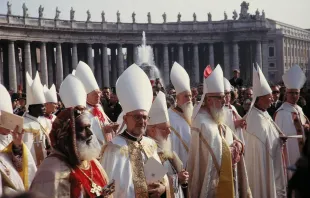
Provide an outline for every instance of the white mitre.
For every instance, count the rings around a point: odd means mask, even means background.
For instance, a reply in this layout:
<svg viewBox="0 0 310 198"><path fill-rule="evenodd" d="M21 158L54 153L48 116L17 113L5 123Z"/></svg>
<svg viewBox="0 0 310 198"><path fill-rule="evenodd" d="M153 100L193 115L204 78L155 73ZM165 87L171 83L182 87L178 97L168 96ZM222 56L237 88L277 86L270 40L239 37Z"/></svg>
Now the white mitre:
<svg viewBox="0 0 310 198"><path fill-rule="evenodd" d="M87 94L85 91L85 89L82 83L78 78L71 74L69 74L64 80L60 86L59 93L61 99L65 107L68 108L72 107L81 106L86 107L86 100Z"/></svg>
<svg viewBox="0 0 310 198"><path fill-rule="evenodd" d="M76 71L74 68L72 71L72 75L75 75Z"/></svg>
<svg viewBox="0 0 310 198"><path fill-rule="evenodd" d="M272 93L272 91L264 75L259 66L258 64L256 71L254 67L253 68L253 93L254 97L264 96ZM253 100L255 101L254 98Z"/></svg>
<svg viewBox="0 0 310 198"><path fill-rule="evenodd" d="M53 83L52 85L49 90L48 88L45 84L43 88L46 101L46 103L56 103L58 102L57 98L57 94L55 85Z"/></svg>
<svg viewBox="0 0 310 198"><path fill-rule="evenodd" d="M129 112L137 110L144 110L149 112L152 104L153 94L152 87L149 78L141 68L135 64L133 64L125 70L122 74L118 79L116 85L116 92L123 109L124 115L125 115Z"/></svg>
<svg viewBox="0 0 310 198"><path fill-rule="evenodd" d="M184 68L176 62L175 61L171 69L170 76L171 81L175 89L177 95L185 91L191 91L190 84L190 79L188 74Z"/></svg>
<svg viewBox="0 0 310 198"><path fill-rule="evenodd" d="M193 112L192 119L194 119L198 113L204 101L206 94L210 94L211 95L217 93L224 93L224 80L223 71L220 65L217 65L216 67L207 78L204 79L204 87L203 94L201 98L201 100L194 108Z"/></svg>
<svg viewBox="0 0 310 198"><path fill-rule="evenodd" d="M43 89L38 71L37 70L34 80L32 80L28 73L28 71L26 75L26 90L27 98L26 100L27 106L31 105L42 104L46 103L46 101Z"/></svg>
<svg viewBox="0 0 310 198"><path fill-rule="evenodd" d="M9 93L5 87L1 84L0 85L0 112L1 110L7 112L8 112L13 114L13 110L11 101L11 97Z"/></svg>
<svg viewBox="0 0 310 198"><path fill-rule="evenodd" d="M87 94L95 90L98 90L99 88L98 84L92 71L90 67L85 63L81 61L80 60L76 68L75 75L83 84Z"/></svg>
<svg viewBox="0 0 310 198"><path fill-rule="evenodd" d="M230 91L228 92L232 91L232 87L229 81L224 77L224 91L227 91L225 92Z"/></svg>
<svg viewBox="0 0 310 198"><path fill-rule="evenodd" d="M304 73L301 68L297 65L296 65L292 67L282 76L282 78L284 83L287 89L301 89L306 81L306 77Z"/></svg>
<svg viewBox="0 0 310 198"><path fill-rule="evenodd" d="M153 103L149 112L149 116L150 118L148 122L148 125L155 125L157 124L169 122L169 119L167 107L166 97L164 93L160 91L157 95Z"/></svg>

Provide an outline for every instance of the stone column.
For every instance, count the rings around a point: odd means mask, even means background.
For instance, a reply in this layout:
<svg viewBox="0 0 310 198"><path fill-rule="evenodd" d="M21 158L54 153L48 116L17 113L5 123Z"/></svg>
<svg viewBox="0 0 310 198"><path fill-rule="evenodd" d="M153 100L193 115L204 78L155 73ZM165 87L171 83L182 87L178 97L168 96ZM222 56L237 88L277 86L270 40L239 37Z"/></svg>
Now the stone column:
<svg viewBox="0 0 310 198"><path fill-rule="evenodd" d="M56 48L56 75L57 73L56 78L56 86L59 90L59 88L63 80L63 66L62 55L62 51L61 44L59 43L57 43Z"/></svg>
<svg viewBox="0 0 310 198"><path fill-rule="evenodd" d="M47 56L47 60L48 76L48 82L49 88L53 83L54 85L54 47L52 43L47 43L46 46L47 44L46 50Z"/></svg>
<svg viewBox="0 0 310 198"><path fill-rule="evenodd" d="M8 50L8 59L9 77L9 90L13 90L15 93L17 90L17 84L16 69L15 54L14 41L9 41Z"/></svg>
<svg viewBox="0 0 310 198"><path fill-rule="evenodd" d="M228 79L232 78L231 77L231 73L232 73L230 66L230 60L229 45L227 42L224 42L224 69L223 67L224 71L224 76Z"/></svg>
<svg viewBox="0 0 310 198"><path fill-rule="evenodd" d="M32 43L30 47L31 49L30 54L31 52L31 56L32 70L32 77L34 80L37 70L37 57L36 48L37 50L36 45L36 43Z"/></svg>
<svg viewBox="0 0 310 198"><path fill-rule="evenodd" d="M159 57L158 46L153 45L155 46L153 47L154 51L154 57L155 65L159 68L160 67L159 64L160 66Z"/></svg>
<svg viewBox="0 0 310 198"><path fill-rule="evenodd" d="M1 46L0 44L0 83L3 84L4 84L3 73L3 65L4 65L2 61L3 59L2 54L3 56Z"/></svg>
<svg viewBox="0 0 310 198"><path fill-rule="evenodd" d="M212 69L213 68L215 67L214 62L214 48L213 43L209 43L209 63Z"/></svg>
<svg viewBox="0 0 310 198"><path fill-rule="evenodd" d="M19 49L17 45L15 45L15 58L16 72L16 76L17 90L20 84L21 86L22 82L22 79L20 73L21 75L21 63L19 57Z"/></svg>
<svg viewBox="0 0 310 198"><path fill-rule="evenodd" d="M118 77L123 73L124 69L124 58L122 50L122 44L118 44L117 53L117 77Z"/></svg>
<svg viewBox="0 0 310 198"><path fill-rule="evenodd" d="M114 87L117 79L117 69L116 64L117 66L116 61L116 49L113 47L111 47L111 77L112 75L111 82L111 86Z"/></svg>
<svg viewBox="0 0 310 198"><path fill-rule="evenodd" d="M96 46L94 46L94 63L95 67L94 72L95 70L94 74L97 82L100 88L102 88L102 76L101 78L102 73L101 64L100 65L101 60L99 52L99 48Z"/></svg>
<svg viewBox="0 0 310 198"><path fill-rule="evenodd" d="M133 47L133 51L134 63L137 64L138 64L138 45L134 44Z"/></svg>
<svg viewBox="0 0 310 198"><path fill-rule="evenodd" d="M198 84L199 82L199 55L198 44L196 43L194 44L193 45L193 73L192 71L193 76L192 74L193 79L193 83Z"/></svg>
<svg viewBox="0 0 310 198"><path fill-rule="evenodd" d="M46 43L44 42L42 42L40 48L40 61L41 73L40 71L41 81L42 85L45 85L45 83L48 87L48 71L47 64L46 47Z"/></svg>
<svg viewBox="0 0 310 198"><path fill-rule="evenodd" d="M261 47L262 49L261 41L257 41L256 46L256 62L261 68L262 64L262 56Z"/></svg>
<svg viewBox="0 0 310 198"><path fill-rule="evenodd" d="M62 46L62 50L63 66L63 74L65 78L69 73L70 70L69 65L69 47L67 43L63 43Z"/></svg>
<svg viewBox="0 0 310 198"><path fill-rule="evenodd" d="M169 68L169 57L168 44L164 44L163 47L163 54L164 52L163 59L164 64L163 67L163 71L164 73L163 72L164 83L166 86L170 84L170 82L169 75L170 77Z"/></svg>
<svg viewBox="0 0 310 198"><path fill-rule="evenodd" d="M92 44L87 44L87 63L94 73L94 65L93 61L92 48Z"/></svg>
<svg viewBox="0 0 310 198"><path fill-rule="evenodd" d="M184 55L183 48L183 44L179 44L178 47L178 61L180 65L184 67Z"/></svg>
<svg viewBox="0 0 310 198"><path fill-rule="evenodd" d="M103 75L102 73L103 79L103 86L106 87L110 87L109 69L109 63L107 51L107 46L106 44L102 44L101 50L102 60L102 69Z"/></svg>
<svg viewBox="0 0 310 198"><path fill-rule="evenodd" d="M268 41L266 40L265 39L262 43L262 67L261 67L263 71L263 75L264 74L266 79L269 80L269 76L268 67L269 67L268 62L268 54L269 56L268 49Z"/></svg>
<svg viewBox="0 0 310 198"><path fill-rule="evenodd" d="M72 43L72 68L75 69L76 69L76 68L78 64L78 58L77 45L76 43Z"/></svg>
<svg viewBox="0 0 310 198"><path fill-rule="evenodd" d="M235 41L233 43L233 67L231 68L236 69L240 69L239 66L239 48L238 43L239 42Z"/></svg>
<svg viewBox="0 0 310 198"><path fill-rule="evenodd" d="M24 59L25 71L26 73L27 71L32 78L32 70L31 55L30 42L26 41L25 40L24 47Z"/></svg>

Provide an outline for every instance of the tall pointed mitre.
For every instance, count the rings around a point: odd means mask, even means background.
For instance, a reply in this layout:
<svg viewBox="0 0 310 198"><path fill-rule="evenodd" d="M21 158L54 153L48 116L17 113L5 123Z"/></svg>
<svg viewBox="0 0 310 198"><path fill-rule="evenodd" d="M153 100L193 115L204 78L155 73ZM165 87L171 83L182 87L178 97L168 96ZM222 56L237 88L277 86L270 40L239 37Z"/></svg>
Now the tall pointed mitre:
<svg viewBox="0 0 310 198"><path fill-rule="evenodd" d="M124 115L125 115L129 112L137 110L144 110L148 112L151 108L153 96L152 88L148 77L145 73L140 67L135 64L133 64L124 71L117 81L116 86L116 92L123 109Z"/></svg>
<svg viewBox="0 0 310 198"><path fill-rule="evenodd" d="M198 113L204 101L204 99L207 94L211 95L213 94L224 93L224 82L223 71L220 65L217 65L216 67L210 74L207 78L204 78L204 88L203 92L204 92L201 98L201 100L194 108L192 118L194 119Z"/></svg>
<svg viewBox="0 0 310 198"><path fill-rule="evenodd" d="M80 80L78 78L71 74L69 74L64 80L60 86L59 93L61 99L65 107L68 108L72 107L81 106L86 107L86 102L87 94L85 90L84 86Z"/></svg>
<svg viewBox="0 0 310 198"><path fill-rule="evenodd" d="M150 125L155 125L157 124L169 122L169 118L168 114L166 98L164 93L160 91L157 95L151 107L149 114L150 119L148 123Z"/></svg>
<svg viewBox="0 0 310 198"><path fill-rule="evenodd" d="M253 68L253 93L254 97L264 96L272 93L272 91L264 75L259 66L258 64L256 71L254 67Z"/></svg>
<svg viewBox="0 0 310 198"><path fill-rule="evenodd" d="M45 84L43 88L46 101L47 103L51 102L49 103L56 103L58 102L57 98L57 94L55 85L53 83L52 85L49 90L48 88Z"/></svg>
<svg viewBox="0 0 310 198"><path fill-rule="evenodd" d="M87 94L95 90L98 90L99 88L98 84L92 71L90 67L85 63L81 61L80 61L77 66L75 73L75 75L83 84Z"/></svg>
<svg viewBox="0 0 310 198"><path fill-rule="evenodd" d="M13 110L11 101L11 97L9 93L5 87L1 84L0 85L0 112L1 110L6 112L13 113Z"/></svg>
<svg viewBox="0 0 310 198"><path fill-rule="evenodd" d="M171 81L176 91L176 93L177 95L185 91L191 91L190 86L190 79L188 74L184 68L176 62L174 62L173 66L172 66L170 75Z"/></svg>
<svg viewBox="0 0 310 198"><path fill-rule="evenodd" d="M306 77L304 73L301 68L297 65L296 65L292 67L282 76L282 78L284 83L287 89L301 89L306 81Z"/></svg>
<svg viewBox="0 0 310 198"><path fill-rule="evenodd" d="M36 75L33 81L27 72L26 77L26 81L27 87L26 85L27 99L27 105L43 104L46 103L45 95L44 94L43 87L41 83L40 77L38 72L36 72Z"/></svg>
<svg viewBox="0 0 310 198"><path fill-rule="evenodd" d="M229 81L224 77L224 91L231 91L232 89L232 87Z"/></svg>
<svg viewBox="0 0 310 198"><path fill-rule="evenodd" d="M223 71L220 65L217 65L216 67L211 73L204 81L206 89L205 91L207 92L204 92L210 94L215 93L224 93L224 88Z"/></svg>

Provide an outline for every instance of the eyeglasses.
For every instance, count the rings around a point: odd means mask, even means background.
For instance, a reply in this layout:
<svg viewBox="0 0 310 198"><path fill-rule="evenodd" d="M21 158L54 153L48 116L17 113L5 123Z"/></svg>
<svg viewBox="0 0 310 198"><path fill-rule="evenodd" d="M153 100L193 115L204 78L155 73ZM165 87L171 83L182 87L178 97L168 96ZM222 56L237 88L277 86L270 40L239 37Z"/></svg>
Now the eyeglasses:
<svg viewBox="0 0 310 198"><path fill-rule="evenodd" d="M171 131L171 127L166 127L164 128L154 127L160 130L161 131L166 131L164 132L168 131Z"/></svg>
<svg viewBox="0 0 310 198"><path fill-rule="evenodd" d="M149 116L145 115L136 115L126 114L129 116L134 117L132 118L136 121L140 121L141 119L145 121L147 121L151 118Z"/></svg>
<svg viewBox="0 0 310 198"><path fill-rule="evenodd" d="M224 100L225 98L225 96L209 96L210 98L214 98L220 100Z"/></svg>
<svg viewBox="0 0 310 198"><path fill-rule="evenodd" d="M287 92L287 94L294 95L299 95L301 93L299 92Z"/></svg>
<svg viewBox="0 0 310 198"><path fill-rule="evenodd" d="M277 91L272 91L272 94L279 94L281 92Z"/></svg>

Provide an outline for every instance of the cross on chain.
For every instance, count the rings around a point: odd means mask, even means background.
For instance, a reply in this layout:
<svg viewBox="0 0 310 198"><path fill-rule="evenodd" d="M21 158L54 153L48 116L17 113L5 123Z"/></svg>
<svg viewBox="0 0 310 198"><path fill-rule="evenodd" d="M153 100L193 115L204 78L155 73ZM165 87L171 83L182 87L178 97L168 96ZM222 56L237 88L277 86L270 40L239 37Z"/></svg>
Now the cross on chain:
<svg viewBox="0 0 310 198"><path fill-rule="evenodd" d="M100 196L102 192L102 187L93 182L92 183L92 187L90 191L92 193L97 195L95 196Z"/></svg>

